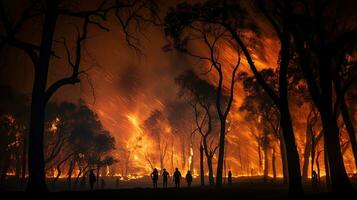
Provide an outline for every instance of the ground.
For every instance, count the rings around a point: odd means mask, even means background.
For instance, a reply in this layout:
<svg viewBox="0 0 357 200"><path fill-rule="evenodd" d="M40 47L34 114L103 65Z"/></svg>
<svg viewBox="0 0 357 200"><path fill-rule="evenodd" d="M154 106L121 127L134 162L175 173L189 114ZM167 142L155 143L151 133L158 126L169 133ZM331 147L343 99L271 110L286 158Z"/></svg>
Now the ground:
<svg viewBox="0 0 357 200"><path fill-rule="evenodd" d="M287 186L279 182L271 182L265 183L259 179L245 179L238 181L237 179L232 186L224 185L223 188L219 189L207 187L202 188L197 186L197 184L192 188L186 188L185 183L183 188L177 189L173 188L163 189L162 188L154 189L147 187L124 188L123 183L121 183L124 189L97 189L93 191L88 191L87 188L79 189L74 191L58 190L55 192L49 192L40 198L36 194L34 199L59 199L63 200L72 199L84 200L91 199L107 200L128 199L165 199L169 200L174 199L202 199L206 200L215 199L219 200L222 199L287 199L293 199L293 197L288 195L287 190ZM345 195L336 195L329 193L327 193L323 187L316 193L312 193L310 185L305 182L304 189L306 195L296 199L354 199ZM33 195L23 192L14 192L9 191L2 193L2 197L5 195L11 197L11 199L32 199ZM356 180L353 180L354 185L356 186ZM357 196L355 192L352 196ZM111 182L107 181L109 186Z"/></svg>

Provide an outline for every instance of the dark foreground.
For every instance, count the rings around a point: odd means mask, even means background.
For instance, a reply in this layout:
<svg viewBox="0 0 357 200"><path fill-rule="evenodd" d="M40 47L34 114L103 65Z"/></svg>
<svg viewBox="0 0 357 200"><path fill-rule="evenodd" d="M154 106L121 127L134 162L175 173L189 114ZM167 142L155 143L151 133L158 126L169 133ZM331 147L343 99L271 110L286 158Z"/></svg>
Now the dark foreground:
<svg viewBox="0 0 357 200"><path fill-rule="evenodd" d="M82 188L73 186L70 190L66 185L66 179L61 179L55 188L51 188L50 179L48 185L51 192L43 195L30 194L23 192L19 192L19 188L11 187L11 179L8 183L8 188L0 192L0 200L9 199L13 200L18 199L35 199L41 200L45 199L58 200L67 200L71 199L82 200L94 199L103 200L146 200L150 199L161 200L183 199L204 200L213 200L234 199L238 200L253 199L275 199L279 200L286 199L301 199L305 200L330 199L356 199L357 193L347 194L336 194L328 193L323 181L316 191L312 192L311 182L306 182L303 184L305 196L301 197L288 196L288 189L287 185L282 183L282 179L275 182L263 182L261 177L254 177L234 179L234 182L232 186L225 185L220 189L205 187L203 188L198 186L198 180L194 180L194 187L190 188L186 188L186 184L183 182L183 188L178 189L172 188L172 183L170 184L171 188L165 189L152 189L149 177L145 177L141 179L121 182L119 187L114 186L114 178L106 177L106 189L99 189L92 191L88 190L88 184ZM357 179L352 177L351 181L357 190ZM159 187L162 186L160 182Z"/></svg>
<svg viewBox="0 0 357 200"><path fill-rule="evenodd" d="M238 200L243 199L302 199L310 200L323 199L354 199L357 195L357 193L341 195L336 195L329 193L318 193L312 194L307 193L305 196L297 198L297 197L287 195L286 190L277 188L265 188L267 189L251 186L253 187L236 187L234 186L229 188L216 189L212 188L187 188L177 189L173 188L163 189L139 188L129 189L107 190L83 191L74 191L52 192L42 195L36 195L23 192L6 192L1 194L2 199L38 199L67 200L71 199L84 200L92 199L105 200L120 200L124 199L139 200L154 199L159 200L163 199L167 200L176 199L192 199L196 200L201 199L207 200L236 199Z"/></svg>

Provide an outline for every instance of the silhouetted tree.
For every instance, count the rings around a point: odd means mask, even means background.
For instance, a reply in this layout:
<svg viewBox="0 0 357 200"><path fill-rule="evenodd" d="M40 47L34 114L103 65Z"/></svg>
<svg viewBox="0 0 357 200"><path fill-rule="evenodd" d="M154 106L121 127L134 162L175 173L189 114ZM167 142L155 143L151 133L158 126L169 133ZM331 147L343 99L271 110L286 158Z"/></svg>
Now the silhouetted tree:
<svg viewBox="0 0 357 200"><path fill-rule="evenodd" d="M165 130L166 131L162 125L163 120L164 122L164 117L161 111L155 109L145 121L144 124L145 129L149 131L149 132L155 139L159 156L160 167L160 171L164 169L165 168L164 163L167 152L168 146L169 144L167 138L167 134L165 134Z"/></svg>
<svg viewBox="0 0 357 200"><path fill-rule="evenodd" d="M29 100L27 95L22 94L18 92L13 88L9 86L0 86L0 90L2 97L0 100L0 122L1 126L0 145L0 164L1 168L0 175L0 184L3 185L9 169L11 167L11 161L14 160L15 166L12 166L15 170L16 179L20 179L20 169L22 172L22 181L24 178L24 174L26 171L26 162L27 154L26 137L27 139L26 129L28 117L28 112L29 108L28 104ZM22 160L22 165L20 165Z"/></svg>
<svg viewBox="0 0 357 200"><path fill-rule="evenodd" d="M152 18L147 18L149 12L156 8L153 1L146 0L134 1L99 1L95 9L82 10L76 11L74 6L70 3L56 0L48 0L44 1L31 1L24 3L24 8L17 13L18 17L11 19L19 19L15 22L11 21L8 13L11 9L5 10L9 2L0 1L0 21L6 31L0 37L0 48L7 45L17 48L25 52L31 60L34 67L34 81L31 102L31 114L29 128L29 170L28 191L42 192L47 190L45 179L45 170L44 147L43 143L44 133L45 108L48 101L58 89L65 85L72 85L80 82L80 75L86 75L86 70L81 69L82 46L88 34L88 26L93 25L103 30L108 31L109 29L101 24L99 20L105 20L109 12L113 11L126 36L126 40L130 46L135 47L133 40L137 41L133 34L132 22L137 26L140 21L145 21ZM57 31L57 24L60 19L74 20L77 31L77 38L73 41L75 52L71 54L70 48L66 39L62 41L67 56L67 60L72 69L71 75L58 80L47 86L48 72L51 58L57 54L53 49L54 36ZM19 34L24 25L32 22L38 18L41 19L41 31L36 35L40 40L39 44L34 44L29 41L24 41L20 39ZM147 14L140 14L143 12Z"/></svg>
<svg viewBox="0 0 357 200"><path fill-rule="evenodd" d="M343 89L339 88L338 78L344 56L356 43L357 30L355 26L345 26L345 24L353 23L353 10L346 8L342 11L337 1L330 1L326 2L320 1L309 1L311 2L297 3L301 8L294 16L293 32L294 42L299 58L300 66L304 74L309 90L311 96L315 105L319 111L324 133L325 153L330 176L332 189L334 192L351 191L352 186L346 172L341 152L341 148L339 136L339 128L337 122L336 110L340 103L344 98L344 92L347 88ZM350 140L355 143L354 134ZM337 86L334 91L333 83ZM340 24L341 20L345 23ZM354 143L353 148L357 147ZM334 93L337 99L334 99ZM338 10L342 12L335 12Z"/></svg>
<svg viewBox="0 0 357 200"><path fill-rule="evenodd" d="M227 127L226 126L226 120L231 109L234 97L234 88L236 81L237 70L240 64L240 54L239 47L235 45L229 45L229 43L223 43L231 37L223 27L219 24L214 22L227 19L225 9L223 13L222 4L224 2L214 1L207 1L206 3L191 5L187 3L182 3L171 9L167 14L165 18L165 33L174 39L174 45L177 50L198 59L208 62L210 67L207 73L213 69L218 76L218 80L216 88L216 108L220 121L220 130L216 182L217 187L221 187L222 183L222 179L224 155L225 137ZM238 50L235 56L237 59L233 65L229 63L224 63L219 57L219 53L222 53L223 44L235 50ZM224 9L228 8L234 11L237 21L230 23L235 27L245 22L245 15L240 12L242 9L235 4L224 7ZM190 41L198 43L204 47L207 54L201 54L192 52L188 47ZM226 79L228 83L228 94L224 95L223 92L224 84L223 79ZM222 103L223 96L229 96L226 104Z"/></svg>
<svg viewBox="0 0 357 200"><path fill-rule="evenodd" d="M217 148L217 145L213 146L215 140L212 134L214 127L216 121L218 120L216 115L214 115L215 110L214 107L216 102L215 87L206 81L201 79L192 71L186 71L174 79L180 87L179 96L185 99L189 102L192 107L194 111L196 128L201 137L200 149L202 145L202 149L206 157L209 177L209 181L210 185L214 185L213 168L213 157Z"/></svg>

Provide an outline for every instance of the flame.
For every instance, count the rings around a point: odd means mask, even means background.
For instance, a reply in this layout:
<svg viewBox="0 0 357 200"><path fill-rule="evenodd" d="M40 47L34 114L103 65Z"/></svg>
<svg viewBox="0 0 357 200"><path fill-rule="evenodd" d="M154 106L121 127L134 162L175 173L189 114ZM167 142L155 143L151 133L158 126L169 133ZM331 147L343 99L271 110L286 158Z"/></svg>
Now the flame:
<svg viewBox="0 0 357 200"><path fill-rule="evenodd" d="M144 67L129 69L125 74L121 74L117 67L110 69L105 67L101 68L94 68L90 73L93 83L96 88L96 104L93 108L97 113L104 125L115 137L117 141L117 150L115 154L120 161L109 169L111 173L126 180L149 175L154 167L159 168L160 164L158 156L158 150L155 138L149 135L142 125L153 110L165 110L168 103L177 101L177 89L174 83L174 78L179 72L165 71L166 68ZM238 109L245 96L242 85L238 81L235 88L234 99L229 119L228 133L226 139L228 145L225 158L227 166L233 172L234 177L243 176L255 176L262 175L263 170L259 167L258 149L257 142L252 134L252 130L258 133L262 130L256 128L254 123L245 121L244 116ZM190 138L186 135L191 125L179 129L179 136L173 134L176 130L163 120L161 127L163 131L162 135L169 143L163 166L172 172L176 166L182 173L191 168L194 175L198 177L199 162L198 158L199 153L198 146L200 141L199 137L194 138L191 145ZM261 36L262 48L248 47L258 70L277 67L280 47L279 40L273 37ZM300 108L291 103L296 142L300 159L302 155L305 144L305 128L309 105L305 105ZM236 47L227 42L220 42L219 47L219 59L222 64L224 78L223 83L225 88L229 88L231 74L237 59ZM129 90L118 91L116 78L119 73L120 79L129 74L134 74L139 70L138 77L128 85ZM356 172L354 165L349 163L354 159L349 146L344 155L346 170L350 173ZM281 153L279 149L279 142L273 144L276 150L276 170L278 178L282 176ZM217 86L218 74L212 71L200 77ZM202 63L194 64L197 75L210 69L210 63ZM251 71L247 62L243 56L238 72L244 71L251 75ZM103 66L116 65L123 60L108 59L104 54ZM170 61L164 59L165 55L159 54L158 62L164 66L173 65ZM103 47L103 52L107 52L106 49L115 49L111 43L106 43L104 47L97 42L95 49ZM324 160L323 152L319 159L320 167L320 173L324 174ZM92 101L92 96L88 94L83 94L85 100L89 105ZM319 142L315 152L323 150L323 142ZM213 169L216 169L217 155L213 158ZM272 175L271 163L269 158L269 176ZM342 138L348 138L343 130ZM206 163L204 173L208 175ZM247 38L254 33L246 33ZM136 86L137 80L143 84ZM264 120L259 116L259 121ZM311 170L309 165L309 176ZM270 152L268 157L272 157Z"/></svg>
<svg viewBox="0 0 357 200"><path fill-rule="evenodd" d="M51 127L49 128L50 132L54 133L55 134L56 133L58 129L58 125L60 122L60 118L58 117L56 117L54 121L51 123Z"/></svg>

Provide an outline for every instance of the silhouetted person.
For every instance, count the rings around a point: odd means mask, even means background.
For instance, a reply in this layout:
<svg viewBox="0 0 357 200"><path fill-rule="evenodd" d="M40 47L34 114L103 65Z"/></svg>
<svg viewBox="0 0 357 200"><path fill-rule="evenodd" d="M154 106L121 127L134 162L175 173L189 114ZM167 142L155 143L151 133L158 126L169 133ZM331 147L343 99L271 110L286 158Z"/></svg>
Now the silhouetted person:
<svg viewBox="0 0 357 200"><path fill-rule="evenodd" d="M180 181L182 176L181 175L180 170L179 172L178 168L176 168L174 173L173 176L176 189L177 188L181 187L180 186Z"/></svg>
<svg viewBox="0 0 357 200"><path fill-rule="evenodd" d="M119 185L119 177L117 177L116 180L116 186L118 189Z"/></svg>
<svg viewBox="0 0 357 200"><path fill-rule="evenodd" d="M96 176L94 174L93 170L90 170L89 179L90 186L91 190L93 190L94 184L96 181Z"/></svg>
<svg viewBox="0 0 357 200"><path fill-rule="evenodd" d="M187 185L190 189L191 185L193 178L189 170L188 170L185 179L186 177Z"/></svg>
<svg viewBox="0 0 357 200"><path fill-rule="evenodd" d="M155 168L151 174L151 176L153 183L153 187L156 188L157 188L158 174L158 170Z"/></svg>
<svg viewBox="0 0 357 200"><path fill-rule="evenodd" d="M163 177L163 188L167 188L167 184L169 176L169 174L166 170L164 167L162 175Z"/></svg>
<svg viewBox="0 0 357 200"><path fill-rule="evenodd" d="M313 170L312 175L312 189L315 193L317 190L318 180L318 176L315 170Z"/></svg>
<svg viewBox="0 0 357 200"><path fill-rule="evenodd" d="M231 185L232 185L232 174L231 170L229 170L228 175L228 184Z"/></svg>
<svg viewBox="0 0 357 200"><path fill-rule="evenodd" d="M86 183L86 178L84 175L81 179L80 184L81 188L84 188Z"/></svg>
<svg viewBox="0 0 357 200"><path fill-rule="evenodd" d="M102 178L101 181L101 187L103 190L106 186L105 180Z"/></svg>

